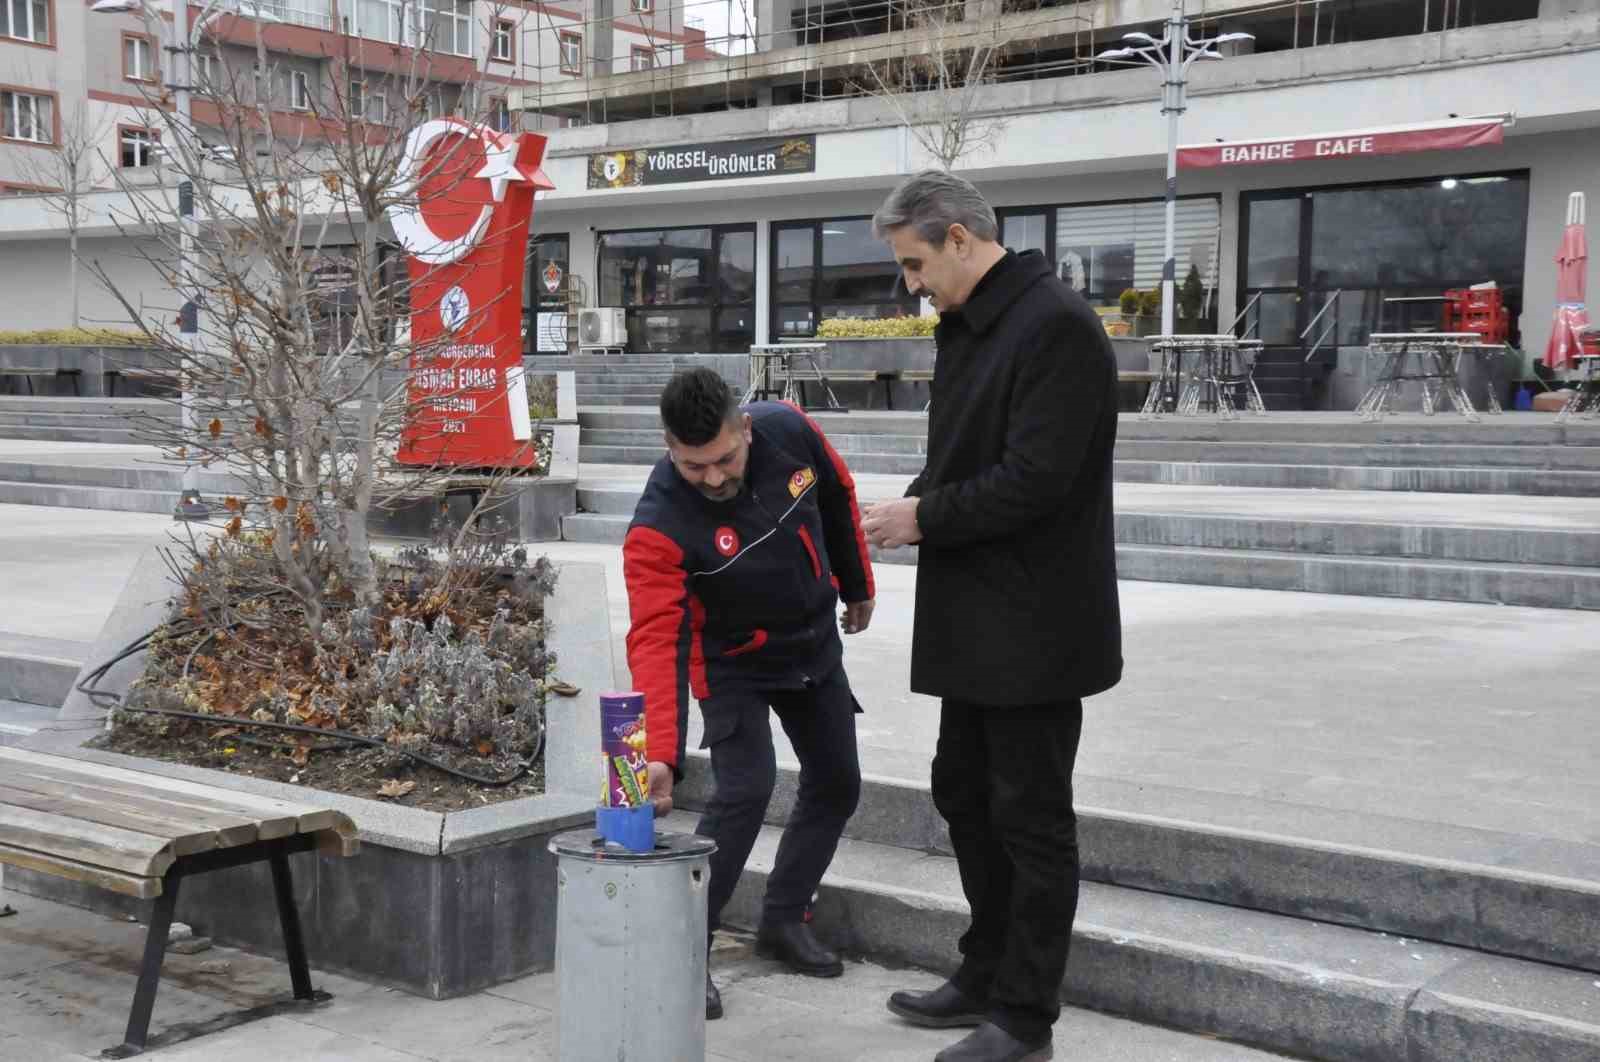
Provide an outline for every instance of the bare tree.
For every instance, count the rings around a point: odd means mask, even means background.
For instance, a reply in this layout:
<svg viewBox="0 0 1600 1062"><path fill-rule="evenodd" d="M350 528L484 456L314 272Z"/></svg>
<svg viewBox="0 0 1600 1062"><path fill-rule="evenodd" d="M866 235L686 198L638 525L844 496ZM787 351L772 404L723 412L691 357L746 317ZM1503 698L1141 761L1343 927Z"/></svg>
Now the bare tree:
<svg viewBox="0 0 1600 1062"><path fill-rule="evenodd" d="M410 132L435 112L437 86L427 77L427 52L415 49L408 70L386 76L380 90L399 103L391 123L374 123L352 110L347 69L359 55L336 56L333 99L292 117L274 105L285 80L267 52L257 23L255 63L246 76L227 71L206 89L205 127L184 128L169 111L161 111L163 152L173 176L191 186L201 229L185 262L170 223L176 212L170 187L121 184L131 208L118 224L127 232L158 232L160 249L144 259L181 301L202 307L197 343L173 327L174 318L142 316L97 262L94 270L154 348L161 368L194 397L191 417L147 419L140 430L175 462L229 471L238 484L226 502L230 538L256 528L275 563L257 570L256 596L288 594L315 640L333 603L370 609L380 601L384 584L368 542L367 523L373 509L397 497L429 493L439 479L393 465L402 430L454 399L465 400L468 384L439 384L424 402L413 401L409 383L441 355L448 338L429 345L414 341L405 323L410 312L426 312L399 259L381 245L385 219L392 209L418 209L471 176L470 137L445 139L420 176L402 165ZM248 593L225 614L235 622L250 622ZM328 328L334 303L349 309Z"/></svg>
<svg viewBox="0 0 1600 1062"><path fill-rule="evenodd" d="M40 188L39 195L46 208L62 217L68 238L68 281L72 328L80 327L79 233L84 219L84 198L88 193L105 184L112 168L101 151L110 127L108 121L93 121L81 102L72 111L61 116L59 142L48 152L19 153L29 181Z"/></svg>
<svg viewBox="0 0 1600 1062"><path fill-rule="evenodd" d="M946 171L970 154L995 147L1007 124L1006 118L986 114L981 111L984 89L993 84L1004 56L1012 44L998 0L969 5L962 0L891 0L891 21L901 54L865 63L856 84L862 92L887 102L921 147Z"/></svg>

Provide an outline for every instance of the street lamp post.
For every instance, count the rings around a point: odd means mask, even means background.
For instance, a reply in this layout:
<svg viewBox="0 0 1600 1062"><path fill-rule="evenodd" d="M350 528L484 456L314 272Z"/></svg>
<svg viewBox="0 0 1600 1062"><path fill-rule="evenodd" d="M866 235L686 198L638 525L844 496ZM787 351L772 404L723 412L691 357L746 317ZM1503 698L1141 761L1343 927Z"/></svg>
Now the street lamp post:
<svg viewBox="0 0 1600 1062"><path fill-rule="evenodd" d="M1130 46L1100 53L1096 59L1108 61L1144 61L1157 68L1163 75L1162 113L1168 122L1165 198L1165 254L1162 275L1162 335L1174 335L1176 278L1175 237L1177 187L1177 154L1179 118L1186 108L1186 81L1188 68L1196 59L1217 60L1224 58L1215 46L1237 41L1254 40L1253 34L1240 32L1228 33L1211 38L1194 38L1189 35L1189 20L1184 13L1182 0L1174 0L1163 37L1159 40L1143 32L1125 34L1123 40L1133 42Z"/></svg>
<svg viewBox="0 0 1600 1062"><path fill-rule="evenodd" d="M182 348L192 354L198 347L198 306L192 274L195 241L198 233L193 182L184 178L178 185L179 228L178 277L183 302L178 322ZM173 91L178 139L187 138L193 134L192 99L192 55L195 45L189 26L189 0L171 0L173 15L172 80L165 86ZM181 497L173 512L174 520L205 520L211 516L210 508L202 499L193 462L185 457L181 475ZM193 420L193 403L182 371L179 375L179 434L188 439L197 430ZM146 13L145 0L99 0L90 7L93 13ZM281 21L255 4L246 3L233 13L243 16L245 6L250 8L248 17L267 22ZM196 23L195 31L202 29L209 20L225 12L223 8L209 5Z"/></svg>

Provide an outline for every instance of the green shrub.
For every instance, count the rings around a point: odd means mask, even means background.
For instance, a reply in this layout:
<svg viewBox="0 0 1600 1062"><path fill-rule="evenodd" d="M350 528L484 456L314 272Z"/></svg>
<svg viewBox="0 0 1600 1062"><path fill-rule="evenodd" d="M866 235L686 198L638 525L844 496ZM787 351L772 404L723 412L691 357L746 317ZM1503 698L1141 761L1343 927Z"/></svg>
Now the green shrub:
<svg viewBox="0 0 1600 1062"><path fill-rule="evenodd" d="M1158 316L1161 312L1161 292L1158 287L1141 293L1139 297L1139 311L1142 316Z"/></svg>
<svg viewBox="0 0 1600 1062"><path fill-rule="evenodd" d="M1201 317L1204 300L1204 287L1198 267L1192 264L1178 293L1178 299L1181 316L1192 321Z"/></svg>
<svg viewBox="0 0 1600 1062"><path fill-rule="evenodd" d="M1134 316L1138 314L1140 309L1141 293L1136 289L1130 288L1123 291L1119 297L1119 306L1122 313L1127 316Z"/></svg>
<svg viewBox="0 0 1600 1062"><path fill-rule="evenodd" d="M67 328L26 331L14 331L0 330L0 345L68 345L91 346L130 346L138 344L145 339L141 334L111 329L95 328Z"/></svg>
<svg viewBox="0 0 1600 1062"><path fill-rule="evenodd" d="M836 318L823 321L817 331L817 338L915 338L931 336L938 321L938 317L903 316L883 319Z"/></svg>

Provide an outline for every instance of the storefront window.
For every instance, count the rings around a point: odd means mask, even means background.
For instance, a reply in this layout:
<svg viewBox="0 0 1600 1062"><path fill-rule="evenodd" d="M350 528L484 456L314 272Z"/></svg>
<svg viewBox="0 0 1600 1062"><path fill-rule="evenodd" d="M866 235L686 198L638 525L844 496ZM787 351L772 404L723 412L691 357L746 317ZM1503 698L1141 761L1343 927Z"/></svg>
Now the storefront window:
<svg viewBox="0 0 1600 1062"><path fill-rule="evenodd" d="M1096 306L1116 306L1124 289L1148 290L1159 286L1165 255L1165 204L1161 201L1138 202L1062 207L1055 212L1054 259L1058 276ZM1220 214L1218 201L1214 196L1180 200L1176 207L1175 248L1178 283L1182 283L1192 267L1198 269L1204 285L1214 288Z"/></svg>
<svg viewBox="0 0 1600 1062"><path fill-rule="evenodd" d="M568 352L567 317L572 279L569 272L570 242L566 234L537 237L530 246L528 275L524 295L524 350L530 353L559 354Z"/></svg>
<svg viewBox="0 0 1600 1062"><path fill-rule="evenodd" d="M774 225L773 283L774 301L773 331L779 339L813 336L818 322L836 317L881 318L919 314L921 302L907 293L888 244L872 235L870 218L847 218Z"/></svg>
<svg viewBox="0 0 1600 1062"><path fill-rule="evenodd" d="M1438 301L1445 291L1493 281L1501 289L1514 326L1521 309L1529 183L1525 174L1504 174L1247 194L1243 206L1245 225L1244 301L1264 290L1281 296L1270 305L1262 294L1260 336L1270 343L1299 344L1299 335L1338 292L1338 298L1316 326L1316 337L1329 330L1323 344L1363 346L1372 332L1440 328L1443 308ZM1409 303L1392 301L1407 298L1428 300ZM1302 247L1301 232L1310 233Z"/></svg>
<svg viewBox="0 0 1600 1062"><path fill-rule="evenodd" d="M627 307L630 350L645 352L739 352L754 341L753 321L755 237L753 226L668 229L604 233L598 238L599 305Z"/></svg>

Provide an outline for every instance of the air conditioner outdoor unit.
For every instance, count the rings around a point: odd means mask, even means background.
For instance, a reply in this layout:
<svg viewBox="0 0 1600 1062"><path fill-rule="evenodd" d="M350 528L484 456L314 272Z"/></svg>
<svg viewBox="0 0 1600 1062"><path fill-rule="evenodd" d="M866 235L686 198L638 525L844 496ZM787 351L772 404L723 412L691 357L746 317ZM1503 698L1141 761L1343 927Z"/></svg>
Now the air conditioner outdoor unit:
<svg viewBox="0 0 1600 1062"><path fill-rule="evenodd" d="M579 310L579 345L586 347L605 347L620 348L627 344L625 309L618 307L603 307Z"/></svg>

